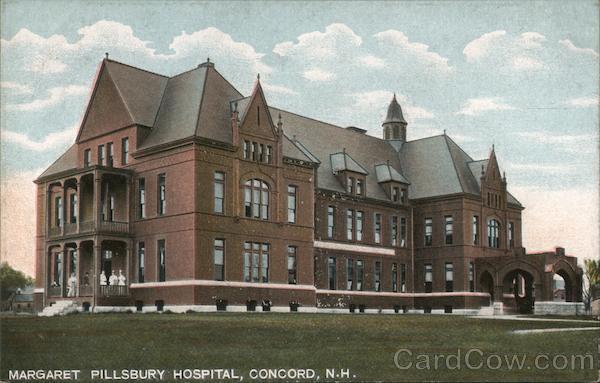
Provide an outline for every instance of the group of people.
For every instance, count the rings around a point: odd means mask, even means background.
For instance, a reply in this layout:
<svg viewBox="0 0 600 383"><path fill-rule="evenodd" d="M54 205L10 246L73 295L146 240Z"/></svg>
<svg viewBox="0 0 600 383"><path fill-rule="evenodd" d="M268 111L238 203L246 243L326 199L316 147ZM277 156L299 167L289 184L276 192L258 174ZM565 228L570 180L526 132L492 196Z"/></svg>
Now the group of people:
<svg viewBox="0 0 600 383"><path fill-rule="evenodd" d="M107 277L104 270L102 270L100 276L100 285L103 286L108 286L106 285L115 286L126 286L126 278L124 274L123 275L122 270L119 270L118 275L117 275L113 269L111 274L107 279Z"/></svg>

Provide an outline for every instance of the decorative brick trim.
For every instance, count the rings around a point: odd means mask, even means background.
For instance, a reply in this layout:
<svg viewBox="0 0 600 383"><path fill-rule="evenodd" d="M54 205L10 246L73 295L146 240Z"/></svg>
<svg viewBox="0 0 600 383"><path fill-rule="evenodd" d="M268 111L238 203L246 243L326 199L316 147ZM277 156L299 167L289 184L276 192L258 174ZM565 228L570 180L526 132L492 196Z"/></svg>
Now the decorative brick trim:
<svg viewBox="0 0 600 383"><path fill-rule="evenodd" d="M388 255L392 256L396 254L395 249L391 248L352 244L336 242L324 241L314 241L314 247L325 249L337 250L367 253L375 255Z"/></svg>
<svg viewBox="0 0 600 383"><path fill-rule="evenodd" d="M244 282L224 281L202 280L178 280L176 281L155 282L137 283L132 283L130 286L131 289L147 288L166 287L202 286L219 287L250 288L273 289L296 290L316 291L315 287L311 285L297 285L274 283L256 283Z"/></svg>

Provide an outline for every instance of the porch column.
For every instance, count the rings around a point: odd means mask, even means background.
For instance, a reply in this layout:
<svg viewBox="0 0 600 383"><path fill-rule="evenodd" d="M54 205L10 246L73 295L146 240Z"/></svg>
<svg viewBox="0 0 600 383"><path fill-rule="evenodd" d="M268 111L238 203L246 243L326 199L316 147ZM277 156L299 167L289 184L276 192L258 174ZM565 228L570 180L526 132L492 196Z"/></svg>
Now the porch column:
<svg viewBox="0 0 600 383"><path fill-rule="evenodd" d="M77 185L76 183L77 191L76 189L77 195L77 216L76 220L77 228L77 233L80 233L81 225L81 207L82 203L81 196L81 178L77 178ZM78 244L78 248L79 250L79 246ZM79 271L79 266L78 269Z"/></svg>
<svg viewBox="0 0 600 383"><path fill-rule="evenodd" d="M65 232L65 228L67 219L67 191L66 182L62 180L61 186L62 184L62 212L61 210L62 218L61 222L62 224L60 229L61 233L61 236L64 236ZM64 244L63 246L63 251L64 249ZM64 262L64 257L63 260Z"/></svg>
<svg viewBox="0 0 600 383"><path fill-rule="evenodd" d="M99 277L100 273L100 266L101 248L101 244L98 238L95 237L93 247L93 260L94 274L92 279L93 283L93 293L94 309L97 305L97 300L99 292L99 285L100 281Z"/></svg>
<svg viewBox="0 0 600 383"><path fill-rule="evenodd" d="M129 230L131 230L130 223L131 225L132 216L131 218L132 213L131 204L131 193L132 177L127 176L126 181L126 213L128 226Z"/></svg>
<svg viewBox="0 0 600 383"><path fill-rule="evenodd" d="M67 268L68 262L67 264L68 253L66 245L63 242L61 250L61 255L62 259L61 266L62 270L61 271L62 276L61 291L61 297L66 297L66 288L68 277L67 272ZM64 222L64 217L63 219L63 224ZM63 227L64 229L64 224Z"/></svg>
<svg viewBox="0 0 600 383"><path fill-rule="evenodd" d="M131 284L131 274L130 269L131 271L132 257L132 243L130 239L127 243L126 254L126 274L125 274L127 279L126 284L127 286Z"/></svg>
<svg viewBox="0 0 600 383"><path fill-rule="evenodd" d="M46 236L50 236L50 230L52 222L51 205L51 198L52 194L51 192L50 185L47 185L46 188L46 228L45 226L46 232Z"/></svg>
<svg viewBox="0 0 600 383"><path fill-rule="evenodd" d="M76 274L77 282L77 287L76 296L80 296L81 276L81 242L77 242L76 245L75 252L76 250L77 260L77 266L76 264L77 270L77 276ZM78 200L78 209L79 207L79 198ZM78 226L79 224L79 215L78 217Z"/></svg>
<svg viewBox="0 0 600 383"><path fill-rule="evenodd" d="M94 173L94 191L93 218L95 225L96 231L99 227L101 210L101 189L102 173L98 171Z"/></svg>

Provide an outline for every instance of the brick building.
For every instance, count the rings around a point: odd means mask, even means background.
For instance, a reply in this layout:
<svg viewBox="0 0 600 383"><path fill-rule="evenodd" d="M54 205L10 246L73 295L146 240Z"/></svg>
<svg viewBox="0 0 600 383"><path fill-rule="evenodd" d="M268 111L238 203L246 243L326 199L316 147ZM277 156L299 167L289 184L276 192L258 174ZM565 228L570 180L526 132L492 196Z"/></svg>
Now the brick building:
<svg viewBox="0 0 600 383"><path fill-rule="evenodd" d="M101 62L75 143L37 179L36 306L40 308L67 298L84 307L189 307L252 308L259 306L342 309L346 310L447 311L475 310L499 301L520 311L530 311L534 301L552 301L552 274L561 273L567 285L567 301L581 301L581 272L574 258L561 253L541 257L526 255L522 243L521 203L507 191L507 179L501 172L493 148L487 159L474 160L446 134L407 142L407 124L395 96L389 106L382 139L366 135L366 131L355 127L343 128L269 106L258 79L251 95L245 98L208 61L191 70L169 78L107 59Z"/></svg>

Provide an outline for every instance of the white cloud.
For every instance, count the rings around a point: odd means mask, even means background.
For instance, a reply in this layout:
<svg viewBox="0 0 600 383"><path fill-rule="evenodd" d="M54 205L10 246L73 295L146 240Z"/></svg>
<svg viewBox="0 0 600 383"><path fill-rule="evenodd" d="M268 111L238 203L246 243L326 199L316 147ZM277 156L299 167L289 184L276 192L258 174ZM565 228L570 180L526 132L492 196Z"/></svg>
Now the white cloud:
<svg viewBox="0 0 600 383"><path fill-rule="evenodd" d="M372 68L378 69L382 68L386 65L384 60L381 58L369 54L369 55L362 56L358 59L361 64L367 67Z"/></svg>
<svg viewBox="0 0 600 383"><path fill-rule="evenodd" d="M598 220L598 209L599 205L597 189L573 188L565 190L550 190L531 187L509 186L510 192L527 208L522 212L524 245L528 252L551 250L557 246L565 247L567 254L577 256L580 260L584 258L593 259L597 258L599 253Z"/></svg>
<svg viewBox="0 0 600 383"><path fill-rule="evenodd" d="M506 104L502 102L501 98L497 97L488 97L486 98L473 98L469 99L462 105L460 109L456 114L473 116L482 114L482 113L490 111L512 110L517 109L510 105Z"/></svg>
<svg viewBox="0 0 600 383"><path fill-rule="evenodd" d="M454 69L448 65L448 59L435 52L429 50L429 46L425 44L416 42L411 42L403 32L391 29L375 34L374 37L381 43L388 44L399 49L408 55L420 61L431 65L444 72L450 72Z"/></svg>
<svg viewBox="0 0 600 383"><path fill-rule="evenodd" d="M357 47L362 44L362 38L355 34L347 25L340 23L335 23L326 27L325 32L315 31L299 35L297 44L290 41L283 42L275 45L273 52L281 57L297 55L314 59L332 58L341 50L348 48Z"/></svg>
<svg viewBox="0 0 600 383"><path fill-rule="evenodd" d="M515 41L518 45L526 49L540 48L542 45L542 43L546 41L546 37L540 33L534 32L523 32Z"/></svg>
<svg viewBox="0 0 600 383"><path fill-rule="evenodd" d="M33 94L33 89L30 85L9 81L1 81L0 84L0 88L5 89L11 90L14 94Z"/></svg>
<svg viewBox="0 0 600 383"><path fill-rule="evenodd" d="M42 55L39 55L32 58L31 63L25 68L28 70L35 73L48 74L60 73L64 72L68 68L66 64L56 59L49 58Z"/></svg>
<svg viewBox="0 0 600 383"><path fill-rule="evenodd" d="M569 50L576 53L579 53L593 56L594 57L599 57L599 54L594 49L590 48L582 48L575 46L571 40L567 39L563 39L558 42Z"/></svg>
<svg viewBox="0 0 600 383"><path fill-rule="evenodd" d="M72 126L60 131L50 133L41 141L34 141L24 134L4 129L0 131L0 135L3 143L11 143L32 151L40 152L66 146L68 144L74 141L78 130L78 126Z"/></svg>
<svg viewBox="0 0 600 383"><path fill-rule="evenodd" d="M583 143L593 141L597 138L594 135L588 134L564 135L566 134L554 134L547 132L538 131L536 132L518 132L514 134L519 137L529 139L533 141L549 144L570 144Z"/></svg>
<svg viewBox="0 0 600 383"><path fill-rule="evenodd" d="M594 107L598 108L600 106L600 102L598 97L594 97L583 97L570 99L566 101L565 100L565 104L579 108Z"/></svg>
<svg viewBox="0 0 600 383"><path fill-rule="evenodd" d="M292 89L284 86L278 85L274 85L267 83L261 82L261 85L263 89L267 92L285 95L296 95L299 93Z"/></svg>
<svg viewBox="0 0 600 383"><path fill-rule="evenodd" d="M335 74L334 73L317 68L313 68L303 72L303 77L310 81L315 82L331 81L335 78Z"/></svg>
<svg viewBox="0 0 600 383"><path fill-rule="evenodd" d="M506 170L510 172L521 173L537 173L560 174L565 174L570 172L573 170L573 166L569 165L559 164L553 164L531 163L513 163L506 161Z"/></svg>
<svg viewBox="0 0 600 383"><path fill-rule="evenodd" d="M486 33L482 35L476 39L468 43L463 50L463 54L465 55L468 62L473 62L477 61L486 56L490 53L492 47L506 35L506 31L502 30L498 30L492 32Z"/></svg>
<svg viewBox="0 0 600 383"><path fill-rule="evenodd" d="M55 87L48 90L48 97L41 99L37 99L30 102L17 104L6 104L6 110L27 111L33 111L54 106L65 100L67 97L84 95L88 94L88 87L79 85L70 85L63 87Z"/></svg>
<svg viewBox="0 0 600 383"><path fill-rule="evenodd" d="M537 59L531 57L523 56L517 56L512 59L512 68L516 70L537 70L545 68L545 64L541 61Z"/></svg>

